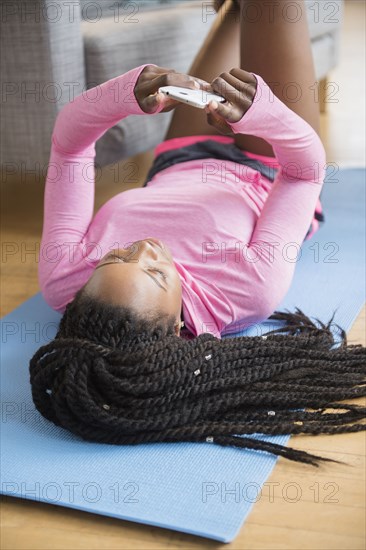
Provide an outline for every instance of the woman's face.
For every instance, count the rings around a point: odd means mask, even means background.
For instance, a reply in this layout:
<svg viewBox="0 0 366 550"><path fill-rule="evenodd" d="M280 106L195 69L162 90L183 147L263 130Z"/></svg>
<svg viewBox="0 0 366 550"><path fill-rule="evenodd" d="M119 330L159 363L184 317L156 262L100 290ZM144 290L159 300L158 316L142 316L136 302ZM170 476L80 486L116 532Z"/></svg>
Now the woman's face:
<svg viewBox="0 0 366 550"><path fill-rule="evenodd" d="M114 305L121 305L132 309L140 314L148 316L151 311L176 316L176 334L179 335L182 304L182 289L179 275L175 267L171 253L165 244L155 238L148 238L133 243L129 248L112 250L102 257L85 286L86 291L93 296Z"/></svg>

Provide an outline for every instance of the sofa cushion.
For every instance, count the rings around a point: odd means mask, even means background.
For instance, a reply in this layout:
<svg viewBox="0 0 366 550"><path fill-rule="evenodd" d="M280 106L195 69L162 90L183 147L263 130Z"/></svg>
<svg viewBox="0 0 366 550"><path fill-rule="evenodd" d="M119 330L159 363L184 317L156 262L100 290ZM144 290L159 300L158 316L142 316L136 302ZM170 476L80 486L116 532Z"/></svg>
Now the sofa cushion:
<svg viewBox="0 0 366 550"><path fill-rule="evenodd" d="M343 18L344 0L333 0L328 2L324 0L319 1L309 0L305 0L307 21L308 21L309 33L312 40L321 36L332 33L338 29ZM289 12L288 13L290 18L295 18L295 12Z"/></svg>
<svg viewBox="0 0 366 550"><path fill-rule="evenodd" d="M179 8L179 14L177 18L177 9L163 9L139 12L137 24L121 20L115 22L113 17L106 17L96 23L83 21L81 26L84 42L87 88L93 87L145 63L152 63L160 66L174 69L179 72L187 72L196 54L210 29L214 16L203 22L201 15L201 2L187 2ZM173 112L161 114L157 117L130 116L110 130L96 143L97 161L101 166L115 162L122 158L151 148L163 139Z"/></svg>
<svg viewBox="0 0 366 550"><path fill-rule="evenodd" d="M312 41L312 50L314 61L316 77L318 81L326 77L331 70L336 66L339 56L339 47L340 41L338 35L339 31L331 34L326 34ZM332 89L328 91L331 93Z"/></svg>
<svg viewBox="0 0 366 550"><path fill-rule="evenodd" d="M215 17L208 17L204 23L201 16L201 3L193 2L188 2L176 9L147 10L125 18L106 17L95 23L83 21L81 25L86 61L86 75L88 87L98 84L125 72L141 64L149 62L166 67L171 67L178 71L186 71L198 50L210 28Z"/></svg>
<svg viewBox="0 0 366 550"><path fill-rule="evenodd" d="M81 17L83 20L94 23L98 22L102 18L110 16L123 17L132 19L138 15L141 11L162 9L166 9L168 7L173 7L184 2L187 3L187 0L103 0L79 0ZM191 1L199 2L202 0L192 0Z"/></svg>

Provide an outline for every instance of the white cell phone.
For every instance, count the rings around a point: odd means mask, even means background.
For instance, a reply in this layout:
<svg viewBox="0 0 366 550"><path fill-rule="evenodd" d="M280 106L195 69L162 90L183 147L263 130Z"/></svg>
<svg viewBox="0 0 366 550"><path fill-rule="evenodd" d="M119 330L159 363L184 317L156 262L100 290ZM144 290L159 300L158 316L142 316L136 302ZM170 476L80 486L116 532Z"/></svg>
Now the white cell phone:
<svg viewBox="0 0 366 550"><path fill-rule="evenodd" d="M194 90L182 87L172 86L165 86L160 88L159 87L159 91L176 100L190 105L198 108L203 109L210 101L214 100L218 102L224 102L225 98L221 96L211 93L201 89L199 90Z"/></svg>

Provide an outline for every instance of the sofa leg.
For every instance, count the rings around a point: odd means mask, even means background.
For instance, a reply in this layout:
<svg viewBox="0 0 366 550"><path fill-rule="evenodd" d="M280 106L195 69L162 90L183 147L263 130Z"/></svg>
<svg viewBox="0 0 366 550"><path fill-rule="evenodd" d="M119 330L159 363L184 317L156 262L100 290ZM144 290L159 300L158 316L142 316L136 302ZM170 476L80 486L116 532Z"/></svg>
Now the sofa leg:
<svg viewBox="0 0 366 550"><path fill-rule="evenodd" d="M325 78L321 79L318 86L319 86L319 107L320 113L324 113L326 112L326 108L327 100L326 102L327 92L327 83L328 81L326 76Z"/></svg>

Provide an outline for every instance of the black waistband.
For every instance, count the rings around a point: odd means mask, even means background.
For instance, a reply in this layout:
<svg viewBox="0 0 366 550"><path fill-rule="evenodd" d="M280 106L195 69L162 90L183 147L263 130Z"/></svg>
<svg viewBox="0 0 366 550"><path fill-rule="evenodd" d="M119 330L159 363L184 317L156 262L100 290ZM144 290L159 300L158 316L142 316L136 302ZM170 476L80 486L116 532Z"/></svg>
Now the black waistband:
<svg viewBox="0 0 366 550"><path fill-rule="evenodd" d="M267 165L258 160L246 156L244 152L234 144L221 143L213 140L205 140L180 148L167 151L160 154L155 158L153 164L148 172L144 186L159 172L173 165L183 162L194 160L209 158L232 161L241 164L246 165L256 170L273 182L279 169Z"/></svg>

